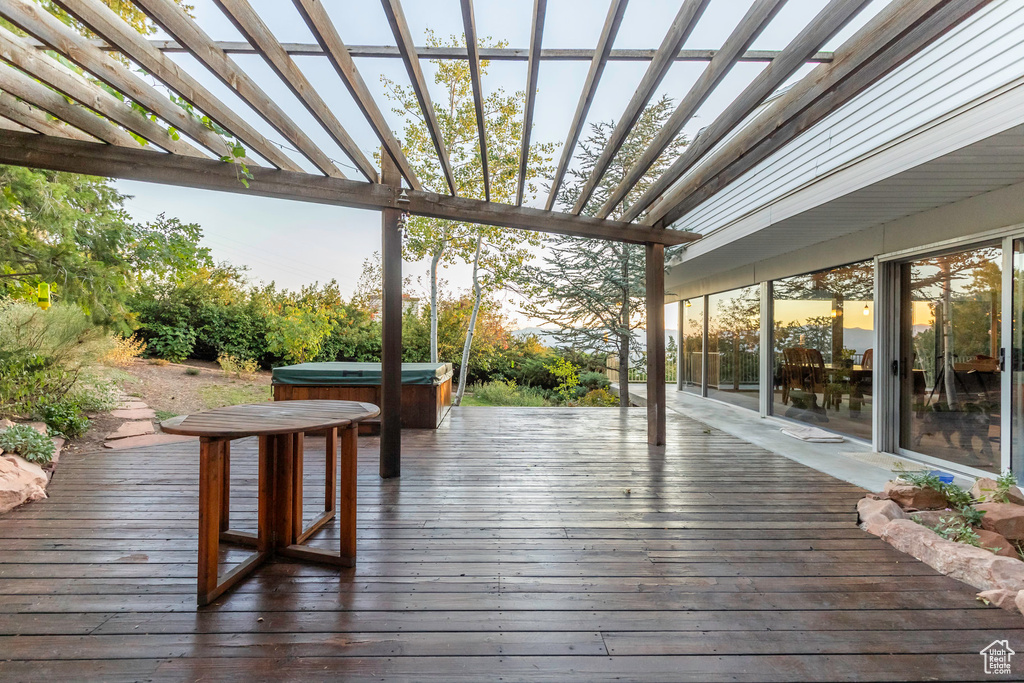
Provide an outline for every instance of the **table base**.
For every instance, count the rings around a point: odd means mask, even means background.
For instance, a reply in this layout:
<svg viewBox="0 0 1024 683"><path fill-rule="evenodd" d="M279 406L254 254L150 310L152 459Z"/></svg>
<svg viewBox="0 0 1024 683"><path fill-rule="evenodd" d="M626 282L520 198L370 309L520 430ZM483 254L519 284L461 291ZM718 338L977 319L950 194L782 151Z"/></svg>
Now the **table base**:
<svg viewBox="0 0 1024 683"><path fill-rule="evenodd" d="M200 606L209 604L274 555L344 567L354 567L356 558L356 512L357 425L327 430L324 512L303 529L303 432L259 437L257 534L230 529L230 439L203 437L200 442L199 527L197 601ZM307 547L304 542L335 517L340 519L340 543L337 551ZM255 548L255 553L222 576L219 572L219 552L221 542ZM338 442L340 438L341 494L338 499Z"/></svg>

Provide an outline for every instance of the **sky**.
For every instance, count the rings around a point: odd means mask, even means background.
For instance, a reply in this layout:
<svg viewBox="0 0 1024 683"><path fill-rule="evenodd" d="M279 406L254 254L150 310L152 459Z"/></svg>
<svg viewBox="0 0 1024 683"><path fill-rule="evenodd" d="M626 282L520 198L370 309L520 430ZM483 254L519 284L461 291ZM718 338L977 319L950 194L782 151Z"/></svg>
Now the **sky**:
<svg viewBox="0 0 1024 683"><path fill-rule="evenodd" d="M380 216L377 212L129 181L116 181L119 190L131 196L126 208L139 220L149 220L162 213L201 225L214 258L249 267L252 278L292 289L317 281L337 280L344 295L353 291L364 261L380 248ZM557 162L590 62L543 62L540 67L532 141L558 143L554 158ZM608 9L608 0L549 0L543 42L545 48L594 48ZM302 56L294 59L369 159L380 144L328 61L322 57ZM254 79L352 179L364 180L351 162L258 55L232 55ZM474 4L479 36L519 48L528 48L534 0L477 0ZM343 40L350 45L396 45L380 4L374 0L324 0ZM657 48L679 6L679 0L630 0L613 48ZM587 121L617 121L647 68L647 62L608 62ZM462 35L460 0L404 0L403 7L417 46L425 43L428 28L441 36ZM752 0L712 0L684 48L718 48L752 4ZM752 45L752 49L782 49L825 5L827 0L790 0ZM711 122L765 65L757 63L738 63L682 131L689 137ZM389 110L381 76L407 86L410 82L400 59L356 58L356 65L394 131L403 130L403 119ZM281 0L249 0L281 42L315 42L292 3ZM170 56L274 143L285 143L282 137L187 53ZM527 61L493 62L481 83L486 94L502 87L507 93L526 89ZM190 0L198 24L216 40L242 40L239 33L211 0ZM678 101L703 71L705 63L674 63L653 99L667 95ZM823 48L833 50L887 3L875 0ZM453 292L468 290L472 282L469 265L457 265L441 273ZM429 263L407 263L405 272L414 278L414 293L424 294ZM440 90L433 81L434 69L427 59L421 62L434 101L440 100ZM523 327L532 323L517 313L514 295L504 296L506 311ZM288 152L304 169L315 172L311 164L295 152ZM524 203L542 207L547 198L544 193ZM795 75L794 80L809 72L809 65Z"/></svg>

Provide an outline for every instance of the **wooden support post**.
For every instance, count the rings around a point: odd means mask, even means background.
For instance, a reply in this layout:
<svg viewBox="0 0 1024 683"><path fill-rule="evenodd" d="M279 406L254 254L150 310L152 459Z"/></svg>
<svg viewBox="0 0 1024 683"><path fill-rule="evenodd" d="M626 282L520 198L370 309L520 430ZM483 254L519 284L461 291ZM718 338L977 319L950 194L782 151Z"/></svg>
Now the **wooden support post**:
<svg viewBox="0 0 1024 683"><path fill-rule="evenodd" d="M401 210L386 208L382 210L382 265L383 275L382 298L382 355L380 456L379 473L382 478L399 477L401 468L401 425L402 317L402 247ZM392 186L398 192L401 180L398 169L386 151L382 150L381 156L382 166L381 178L383 184Z"/></svg>
<svg viewBox="0 0 1024 683"><path fill-rule="evenodd" d="M340 557L350 560L350 566L354 566L356 554L357 474L357 442L358 428L356 424L341 430L340 436L341 448L341 493L338 513L340 521Z"/></svg>
<svg viewBox="0 0 1024 683"><path fill-rule="evenodd" d="M663 446L666 440L665 329L664 306L664 245L648 243L646 247L645 265L646 269L647 337L647 401L648 445Z"/></svg>

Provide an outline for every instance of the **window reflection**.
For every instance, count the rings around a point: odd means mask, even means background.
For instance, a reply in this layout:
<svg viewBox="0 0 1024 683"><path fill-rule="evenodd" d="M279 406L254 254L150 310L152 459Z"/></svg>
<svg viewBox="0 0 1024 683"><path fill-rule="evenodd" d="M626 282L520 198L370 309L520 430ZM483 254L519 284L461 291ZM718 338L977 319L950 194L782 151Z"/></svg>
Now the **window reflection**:
<svg viewBox="0 0 1024 683"><path fill-rule="evenodd" d="M708 296L708 352L707 356L708 396L756 410L759 408L760 301L760 287L756 285L714 295Z"/></svg>
<svg viewBox="0 0 1024 683"><path fill-rule="evenodd" d="M683 301L683 328L681 333L680 360L682 390L701 394L703 342L704 310L703 297Z"/></svg>
<svg viewBox="0 0 1024 683"><path fill-rule="evenodd" d="M903 368L901 375L901 447L991 472L999 472L1000 414L1001 410L1000 367L1001 248L985 247L922 259L903 264L903 289L901 333L901 353Z"/></svg>
<svg viewBox="0 0 1024 683"><path fill-rule="evenodd" d="M869 440L872 435L872 380L874 351L873 302L874 271L873 262L864 262L780 280L773 283L773 334L774 358L773 381L773 414L809 423L831 430Z"/></svg>

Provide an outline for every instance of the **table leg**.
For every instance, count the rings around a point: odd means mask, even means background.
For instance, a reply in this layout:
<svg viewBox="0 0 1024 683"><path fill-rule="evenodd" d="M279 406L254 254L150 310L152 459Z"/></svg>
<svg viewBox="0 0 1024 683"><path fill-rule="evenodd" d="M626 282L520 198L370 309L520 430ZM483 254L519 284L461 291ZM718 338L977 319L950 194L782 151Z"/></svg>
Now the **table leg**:
<svg viewBox="0 0 1024 683"><path fill-rule="evenodd" d="M349 566L354 566L356 555L356 514L357 492L357 447L358 425L351 425L341 430L341 495L339 508L340 534L340 555L344 558L348 558L350 562Z"/></svg>
<svg viewBox="0 0 1024 683"><path fill-rule="evenodd" d="M220 511L220 524L219 528L221 532L229 530L230 514L230 442L226 440L222 442L222 486Z"/></svg>
<svg viewBox="0 0 1024 683"><path fill-rule="evenodd" d="M273 505L274 547L279 549L293 544L295 540L293 523L294 507L293 497L295 492L294 485L295 474L293 452L294 440L290 434L269 436L274 461L273 492Z"/></svg>
<svg viewBox="0 0 1024 683"><path fill-rule="evenodd" d="M302 535L303 527L303 456L304 434L299 432L288 436L292 439L292 499L292 513L291 517L292 525L292 543Z"/></svg>
<svg viewBox="0 0 1024 683"><path fill-rule="evenodd" d="M337 482L337 467L338 431L336 427L328 430L326 435L325 494L325 512L334 512L336 508Z"/></svg>
<svg viewBox="0 0 1024 683"><path fill-rule="evenodd" d="M214 599L217 585L219 557L219 542L221 507L221 498L223 490L223 460L224 456L223 441L203 437L200 442L199 481L199 531L197 596L199 603L203 605Z"/></svg>

